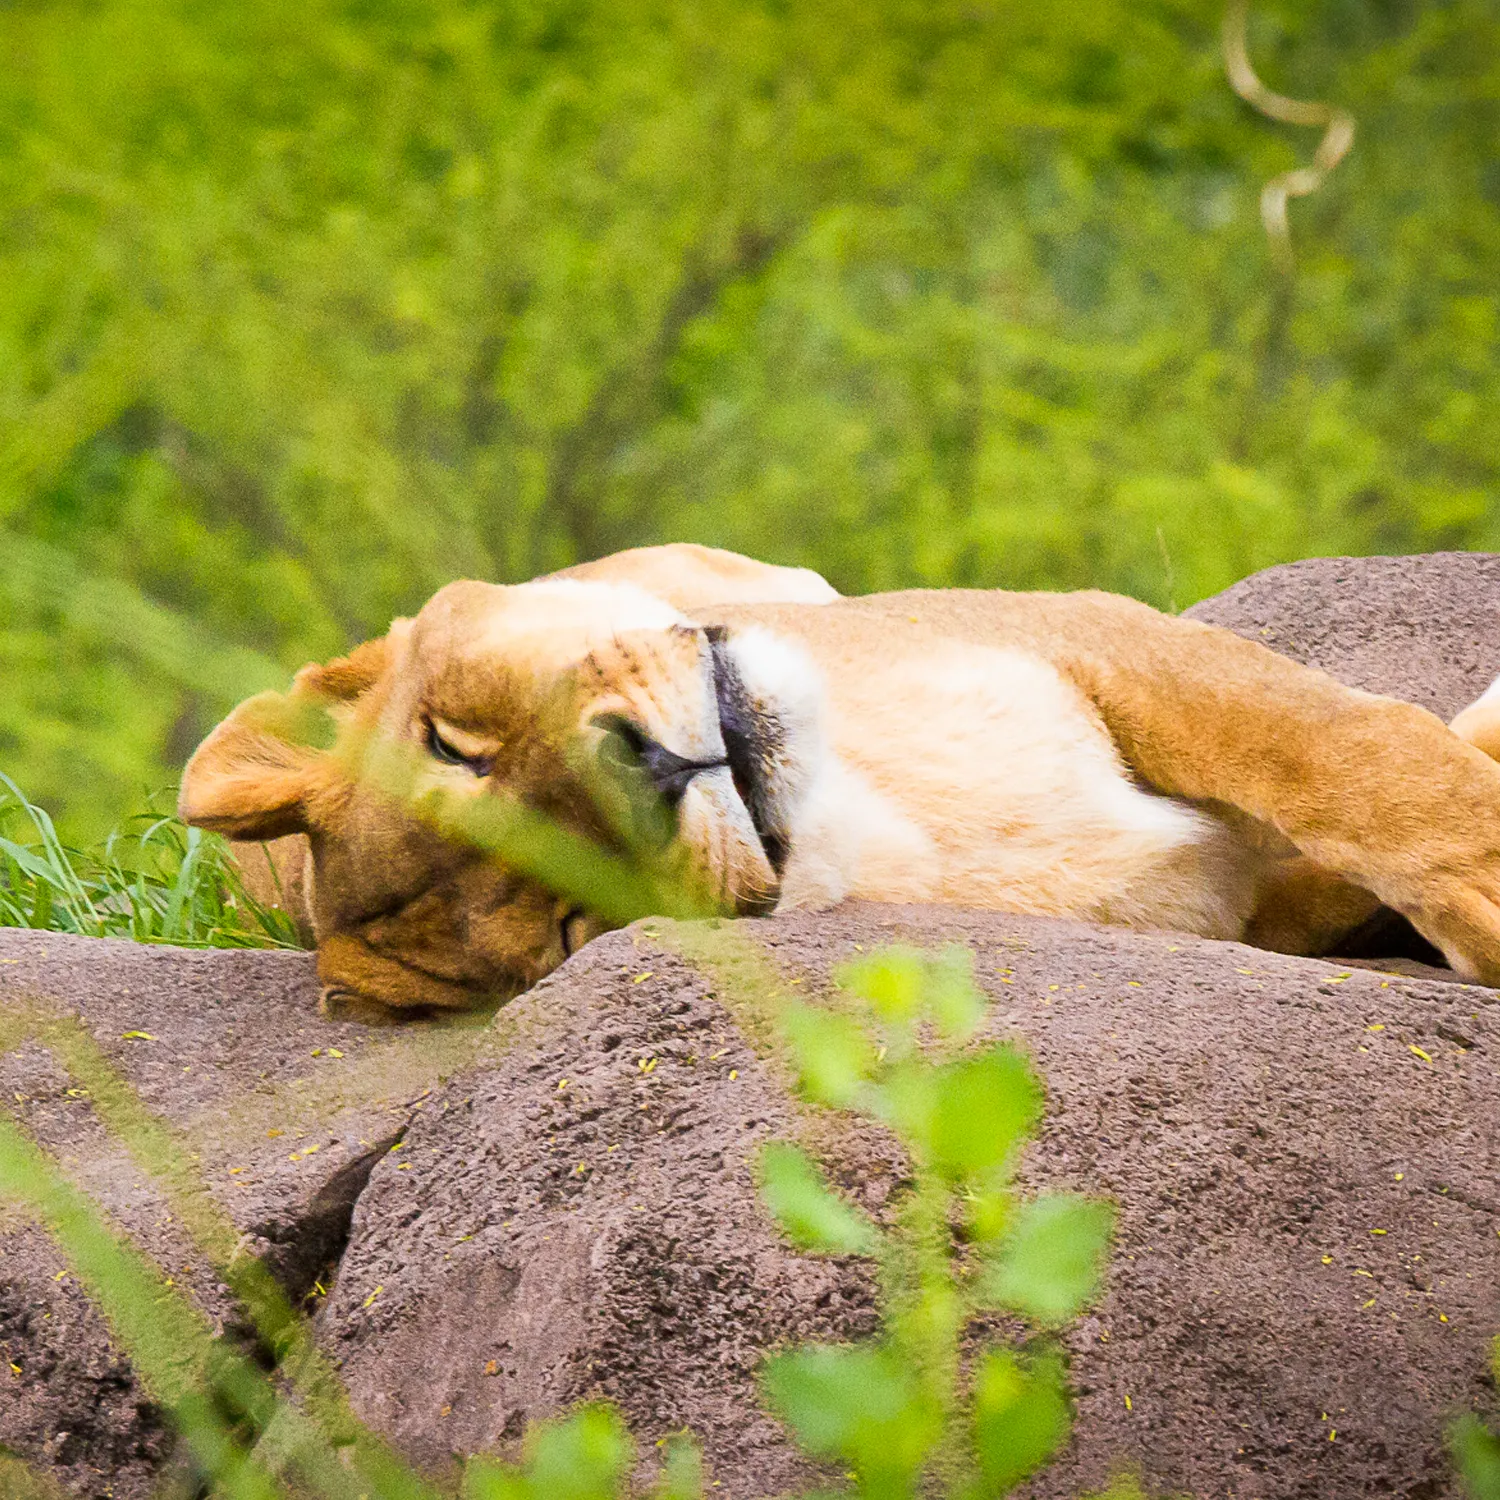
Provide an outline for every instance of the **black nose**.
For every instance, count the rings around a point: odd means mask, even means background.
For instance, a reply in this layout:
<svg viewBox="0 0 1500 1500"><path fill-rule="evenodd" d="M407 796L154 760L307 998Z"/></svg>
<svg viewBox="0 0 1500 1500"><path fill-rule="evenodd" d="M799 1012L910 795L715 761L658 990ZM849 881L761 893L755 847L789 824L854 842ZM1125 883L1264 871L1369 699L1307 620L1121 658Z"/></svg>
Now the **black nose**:
<svg viewBox="0 0 1500 1500"><path fill-rule="evenodd" d="M640 752L640 759L656 792L668 807L675 808L681 801L690 783L700 772L725 766L727 760L694 761L681 756L647 737L643 737L644 742Z"/></svg>
<svg viewBox="0 0 1500 1500"><path fill-rule="evenodd" d="M626 719L615 719L607 725L610 731L605 753L624 769L644 771L655 793L669 809L676 809L693 778L703 771L727 766L727 759L693 760L672 751L649 736L637 725Z"/></svg>

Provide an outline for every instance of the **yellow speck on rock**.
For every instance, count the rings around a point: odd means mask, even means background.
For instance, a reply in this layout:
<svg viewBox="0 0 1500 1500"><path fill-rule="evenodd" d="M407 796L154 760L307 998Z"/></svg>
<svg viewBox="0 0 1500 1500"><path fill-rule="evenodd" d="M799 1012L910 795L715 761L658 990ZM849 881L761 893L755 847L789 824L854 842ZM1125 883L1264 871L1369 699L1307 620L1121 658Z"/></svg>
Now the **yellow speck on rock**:
<svg viewBox="0 0 1500 1500"><path fill-rule="evenodd" d="M1127 1411L1133 1411L1133 1404L1130 1395L1127 1393L1124 1397L1124 1403Z"/></svg>
<svg viewBox="0 0 1500 1500"><path fill-rule="evenodd" d="M739 1075L737 1070L732 1069L729 1074L729 1079L732 1081L736 1081Z"/></svg>
<svg viewBox="0 0 1500 1500"><path fill-rule="evenodd" d="M648 970L634 976L631 980L632 985L639 984L653 977L654 971Z"/></svg>
<svg viewBox="0 0 1500 1500"><path fill-rule="evenodd" d="M1414 1055L1421 1059L1426 1063L1431 1064L1433 1060L1430 1054L1415 1044L1408 1044L1408 1050Z"/></svg>

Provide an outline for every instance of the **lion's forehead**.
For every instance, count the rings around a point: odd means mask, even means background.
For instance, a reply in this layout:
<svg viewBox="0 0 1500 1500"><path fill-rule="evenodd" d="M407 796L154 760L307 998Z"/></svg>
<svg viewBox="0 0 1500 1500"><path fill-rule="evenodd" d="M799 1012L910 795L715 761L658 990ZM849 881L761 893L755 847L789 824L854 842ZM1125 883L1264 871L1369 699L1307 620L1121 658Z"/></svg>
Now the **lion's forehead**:
<svg viewBox="0 0 1500 1500"><path fill-rule="evenodd" d="M481 731L557 729L570 724L579 710L637 709L649 718L686 719L695 724L712 708L712 683L706 638L674 609L633 585L562 580L551 580L511 587L491 586L482 594L472 585L448 607L419 622L408 657L414 671L405 701L409 707L437 713L456 725Z"/></svg>
<svg viewBox="0 0 1500 1500"><path fill-rule="evenodd" d="M440 591L418 617L416 631L418 651L438 650L475 658L496 658L512 664L559 667L580 660L599 645L622 633L666 629L686 622L676 609L638 586L627 583L558 579L514 585L457 584Z"/></svg>

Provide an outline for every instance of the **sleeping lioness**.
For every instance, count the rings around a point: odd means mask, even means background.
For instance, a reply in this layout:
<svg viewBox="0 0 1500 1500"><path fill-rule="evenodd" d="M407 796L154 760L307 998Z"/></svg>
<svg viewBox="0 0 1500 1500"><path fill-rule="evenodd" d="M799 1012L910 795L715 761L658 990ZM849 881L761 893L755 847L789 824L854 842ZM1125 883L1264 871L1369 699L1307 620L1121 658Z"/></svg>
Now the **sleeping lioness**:
<svg viewBox="0 0 1500 1500"><path fill-rule="evenodd" d="M327 1004L458 1009L519 993L607 925L597 912L438 833L380 786L354 776L348 746L392 741L422 759L416 788L468 799L502 791L607 847L622 837L600 788L650 786L664 811L670 854L720 911L745 914L859 898L960 904L1234 938L1293 953L1325 953L1384 906L1403 914L1465 977L1500 982L1500 765L1500 705L1486 697L1448 728L1418 707L1354 690L1215 627L1182 621L1116 595L922 591L842 599L817 576L692 547L642 549L517 587L455 582L382 639L299 674L290 693L249 699L207 738L186 769L180 807L186 820L250 841L302 836L281 868L306 867L293 893L317 942ZM333 747L316 749L279 728L310 702L329 706L338 727Z"/></svg>

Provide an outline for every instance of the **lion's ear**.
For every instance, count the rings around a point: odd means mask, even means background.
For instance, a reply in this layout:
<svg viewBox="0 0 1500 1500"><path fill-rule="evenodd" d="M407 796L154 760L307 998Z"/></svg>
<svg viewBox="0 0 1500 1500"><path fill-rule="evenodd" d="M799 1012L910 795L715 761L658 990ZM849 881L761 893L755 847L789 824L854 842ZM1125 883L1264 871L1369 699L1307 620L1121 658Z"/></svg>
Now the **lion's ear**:
<svg viewBox="0 0 1500 1500"><path fill-rule="evenodd" d="M293 696L307 695L325 700L331 705L351 703L371 688L382 676L409 632L410 620L401 619L394 622L388 635L362 643L346 656L337 658L323 664L309 664L298 671L294 680Z"/></svg>
<svg viewBox="0 0 1500 1500"><path fill-rule="evenodd" d="M262 840L308 831L308 805L340 778L338 767L327 749L334 722L381 678L394 653L391 636L364 643L348 656L300 670L289 693L264 692L243 702L209 734L185 767L178 803L179 815L185 822L217 831L233 839Z"/></svg>

